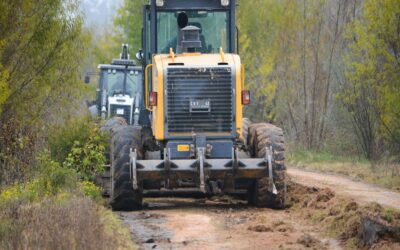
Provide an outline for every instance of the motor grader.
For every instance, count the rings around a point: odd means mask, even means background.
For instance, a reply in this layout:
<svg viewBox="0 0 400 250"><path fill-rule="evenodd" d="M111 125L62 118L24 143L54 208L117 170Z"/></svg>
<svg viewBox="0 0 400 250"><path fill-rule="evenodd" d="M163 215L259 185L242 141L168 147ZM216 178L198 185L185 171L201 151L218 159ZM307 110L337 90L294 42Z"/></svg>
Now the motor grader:
<svg viewBox="0 0 400 250"><path fill-rule="evenodd" d="M285 182L286 170L284 163L284 141L282 129L267 123L252 123L242 115L244 105L250 104L250 93L245 87L245 67L241 62L238 52L238 33L235 16L236 6L235 0L151 0L143 9L142 48L136 56L142 62L144 76L142 86L136 90L142 100L135 109L139 111L137 123L130 123L113 127L110 151L111 171L110 203L114 210L133 210L142 208L142 200L145 195L166 193L176 194L180 192L214 194L245 192L251 205L283 208L285 203L286 186Z"/></svg>

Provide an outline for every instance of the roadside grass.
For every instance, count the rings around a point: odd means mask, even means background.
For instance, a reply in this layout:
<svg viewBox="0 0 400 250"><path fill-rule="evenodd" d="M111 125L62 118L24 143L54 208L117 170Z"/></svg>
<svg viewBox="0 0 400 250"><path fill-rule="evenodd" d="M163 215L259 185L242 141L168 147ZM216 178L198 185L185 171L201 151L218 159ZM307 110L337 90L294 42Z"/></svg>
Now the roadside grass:
<svg viewBox="0 0 400 250"><path fill-rule="evenodd" d="M344 156L339 154L335 154L325 151L318 152L291 148L288 153L287 157L289 166L307 170L314 170L322 172L339 174L347 176L355 180L362 181L394 190L400 191L400 164L394 164L382 161L374 164L363 158L351 156Z"/></svg>
<svg viewBox="0 0 400 250"><path fill-rule="evenodd" d="M67 168L47 157L41 157L40 173L29 181L0 189L0 249L133 249L138 248L132 240L128 229L117 216L104 206L105 201L101 196L101 190L94 183L82 179L76 170Z"/></svg>
<svg viewBox="0 0 400 250"><path fill-rule="evenodd" d="M0 249L137 249L137 247L130 237L128 228L124 226L117 216L100 204L102 201L96 200L85 195L81 184L75 191L64 189L56 194L50 195L41 195L33 199L24 195L24 193L33 191L20 188L21 193L15 192L16 188L10 192L6 190L1 193L0 204Z"/></svg>

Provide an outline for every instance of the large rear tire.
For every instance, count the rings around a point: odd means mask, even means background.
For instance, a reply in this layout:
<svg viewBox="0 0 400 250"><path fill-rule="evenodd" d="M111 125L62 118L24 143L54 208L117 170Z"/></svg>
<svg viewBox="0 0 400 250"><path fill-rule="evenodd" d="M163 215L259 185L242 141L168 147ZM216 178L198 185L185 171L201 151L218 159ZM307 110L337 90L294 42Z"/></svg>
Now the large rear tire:
<svg viewBox="0 0 400 250"><path fill-rule="evenodd" d="M123 126L112 132L111 148L111 152L110 156L111 160L111 195L110 204L113 210L131 211L141 209L142 205L142 187L140 184L138 190L134 190L131 179L130 162L130 150L136 150L138 159L143 159L142 131L141 127Z"/></svg>
<svg viewBox="0 0 400 250"><path fill-rule="evenodd" d="M261 207L267 207L281 209L285 207L286 189L286 178L285 155L284 138L282 129L271 124L265 123L260 123L256 124L251 124L249 128L248 144L249 144L252 157L264 158L266 154L266 149L272 146L273 150L273 160L272 164L273 168L273 181L277 190L277 194L273 194L272 189L272 184L269 178L265 177L255 180L253 184L249 189L249 202L254 205Z"/></svg>
<svg viewBox="0 0 400 250"><path fill-rule="evenodd" d="M247 145L248 137L249 128L251 124L251 121L247 118L243 118L242 121L242 130L243 142L246 146Z"/></svg>

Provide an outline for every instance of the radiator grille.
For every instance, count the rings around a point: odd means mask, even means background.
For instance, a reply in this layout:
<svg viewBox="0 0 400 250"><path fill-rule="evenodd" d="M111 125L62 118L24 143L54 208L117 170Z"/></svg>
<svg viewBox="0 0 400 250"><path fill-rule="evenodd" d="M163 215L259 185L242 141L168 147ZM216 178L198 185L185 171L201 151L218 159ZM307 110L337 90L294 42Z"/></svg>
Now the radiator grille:
<svg viewBox="0 0 400 250"><path fill-rule="evenodd" d="M167 127L169 133L232 133L232 73L230 67L202 68L182 68L173 67L168 68L167 79ZM190 112L190 100L208 100L210 103L210 112Z"/></svg>
<svg viewBox="0 0 400 250"><path fill-rule="evenodd" d="M123 105L116 105L112 104L111 106L110 104L110 111L111 117L117 117L115 116L122 117L123 117L128 124L130 124L131 121L130 120L132 111L131 110L131 106ZM118 109L123 109L124 111L123 115L116 114Z"/></svg>

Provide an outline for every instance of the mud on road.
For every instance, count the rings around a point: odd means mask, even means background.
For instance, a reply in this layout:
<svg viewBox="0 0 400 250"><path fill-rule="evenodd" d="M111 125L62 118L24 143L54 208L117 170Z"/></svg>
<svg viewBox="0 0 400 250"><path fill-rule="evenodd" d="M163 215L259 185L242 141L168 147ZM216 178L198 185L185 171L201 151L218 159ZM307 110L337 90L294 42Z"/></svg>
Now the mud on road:
<svg viewBox="0 0 400 250"><path fill-rule="evenodd" d="M149 198L145 200L147 206L143 211L129 212L118 212L121 218L130 228L133 240L138 244L140 249L321 249L400 249L400 212L388 209L383 206L396 207L397 203L390 203L385 201L397 200L398 194L379 189L375 190L373 186L367 185L341 177L318 174L289 171L292 180L297 182L290 181L288 188L288 208L284 210L275 210L248 206L246 201L226 196L209 199L175 198ZM373 200L368 199L368 193L372 194Z"/></svg>
<svg viewBox="0 0 400 250"><path fill-rule="evenodd" d="M322 237L318 228L311 225L289 210L283 211L250 207L243 201L230 198L220 198L216 200L169 198L148 199L148 208L143 211L135 212L121 212L120 216L130 228L135 241L140 245L140 249L283 249L302 249L310 247L314 249L340 249L338 241Z"/></svg>

